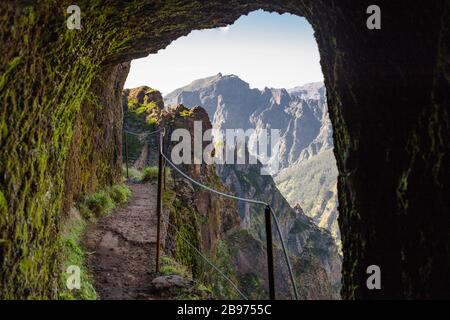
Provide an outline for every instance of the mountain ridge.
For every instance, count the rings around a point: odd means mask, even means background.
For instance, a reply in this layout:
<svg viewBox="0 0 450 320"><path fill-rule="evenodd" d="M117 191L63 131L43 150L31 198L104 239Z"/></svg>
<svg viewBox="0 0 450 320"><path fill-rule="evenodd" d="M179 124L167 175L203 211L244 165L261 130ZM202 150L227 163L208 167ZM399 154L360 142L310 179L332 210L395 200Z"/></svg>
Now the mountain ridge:
<svg viewBox="0 0 450 320"><path fill-rule="evenodd" d="M166 105L181 103L187 107L202 106L207 112L214 128L221 129L255 129L255 135L260 135L263 129L280 129L279 156L280 170L273 176L278 188L292 207L300 203L306 212L319 226L324 227L332 233L339 246L340 240L340 235L337 223L338 207L336 182L337 170L333 152L332 125L328 115L328 108L326 102L326 91L322 82L314 82L288 89L278 88L251 89L249 84L235 75L224 75L220 73L213 76L196 80L187 85L172 92L163 98ZM332 174L331 178L326 180L317 169L323 169ZM301 177L296 176L298 171L290 168L297 168L303 173ZM316 169L312 170L301 169L306 167ZM308 192L302 192L306 185ZM326 157L321 154L328 151ZM310 162L317 162L316 166Z"/></svg>
<svg viewBox="0 0 450 320"><path fill-rule="evenodd" d="M244 290L245 294L254 299L266 298L268 283L266 266L264 221L263 217L264 207L240 207L241 202L235 202L197 188L185 179L169 169L168 187L165 193L164 212L169 212L169 220L183 230L183 234L194 242L199 249L211 256L221 269L228 270L227 275ZM319 228L299 209L293 210L278 191L271 176L260 176L260 164L233 168L234 166L220 168L203 163L199 165L191 164L181 164L179 168L190 177L222 192L249 198L258 198L269 200L277 215L284 236L287 242L295 277L299 286L300 297L307 299L321 298L326 299L339 298L341 260L331 235L324 230ZM188 109L181 104L162 109L154 103L159 101L159 95L152 89L145 86L130 90L124 90L123 109L126 114L137 113L138 117L124 116L124 127L140 132L153 131L147 126L156 116L169 133L178 128L184 128L193 136L195 120L202 122L202 131L211 128L209 116L203 108L199 107ZM192 269L192 274L205 276L204 280L211 284L215 283L213 275L202 271L202 265L188 247L182 246L183 241L168 241L166 245L166 251L171 253L173 257ZM277 272L276 276L277 295L285 300L291 296L288 272L281 249L278 237L274 237L274 261ZM145 159L145 166L151 164L150 153L156 154L153 147L159 144L152 139L134 149L138 159ZM237 180L229 182L223 178L229 174L219 175L222 170L231 170ZM223 284L214 287L216 294L228 296L228 289L223 290ZM178 234L169 228L168 231L173 239ZM168 146L175 146L177 142L171 141Z"/></svg>

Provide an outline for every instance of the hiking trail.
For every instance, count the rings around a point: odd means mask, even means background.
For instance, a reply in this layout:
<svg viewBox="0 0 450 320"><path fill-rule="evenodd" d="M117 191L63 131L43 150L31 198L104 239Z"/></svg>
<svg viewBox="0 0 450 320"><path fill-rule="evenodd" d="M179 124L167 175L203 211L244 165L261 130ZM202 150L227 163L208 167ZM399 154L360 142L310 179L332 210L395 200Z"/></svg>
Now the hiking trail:
<svg viewBox="0 0 450 320"><path fill-rule="evenodd" d="M153 292L151 282L155 277L156 233L157 220L156 209L156 203L157 185L149 183L144 184L132 183L127 183L132 192L132 196L126 204L116 209L108 215L99 219L96 223L89 225L84 239L84 244L88 255L87 262L95 281L95 286L99 299L105 300L114 299L159 299Z"/></svg>

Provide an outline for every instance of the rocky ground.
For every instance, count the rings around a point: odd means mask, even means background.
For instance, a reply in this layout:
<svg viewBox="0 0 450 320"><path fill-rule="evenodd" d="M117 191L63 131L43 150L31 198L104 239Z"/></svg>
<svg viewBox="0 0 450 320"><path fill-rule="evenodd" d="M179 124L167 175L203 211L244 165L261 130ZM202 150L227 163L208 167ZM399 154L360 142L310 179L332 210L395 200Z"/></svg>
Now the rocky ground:
<svg viewBox="0 0 450 320"><path fill-rule="evenodd" d="M155 272L156 243L156 228L157 224L156 205L157 186L153 183L142 184L132 183L128 184L132 191L132 196L127 204L119 208L107 216L100 219L95 224L91 224L87 229L84 241L84 246L88 255L88 267L94 278L94 286L100 300L147 300L193 298L211 299L209 293L202 291L192 279L175 274L164 274ZM162 222L161 236L163 246L167 227Z"/></svg>
<svg viewBox="0 0 450 320"><path fill-rule="evenodd" d="M155 276L156 227L156 198L148 195L156 192L156 186L151 184L129 184L133 194L128 204L120 208L115 212L101 219L95 224L91 224L86 231L85 246L88 253L88 265L95 278L95 287L100 299L154 299L151 283Z"/></svg>

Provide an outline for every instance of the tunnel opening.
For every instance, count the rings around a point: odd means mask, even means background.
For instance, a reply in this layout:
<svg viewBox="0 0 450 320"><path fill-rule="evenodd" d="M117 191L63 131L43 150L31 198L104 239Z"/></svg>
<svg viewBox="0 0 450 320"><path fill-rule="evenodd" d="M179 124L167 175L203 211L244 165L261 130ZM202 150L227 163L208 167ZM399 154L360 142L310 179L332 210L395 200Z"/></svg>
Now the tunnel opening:
<svg viewBox="0 0 450 320"><path fill-rule="evenodd" d="M338 171L339 222L343 249L342 296L346 299L398 298L402 299L447 298L449 285L448 189L449 173L445 165L448 161L448 121L449 79L448 74L449 4L442 1L411 6L405 2L379 1L382 14L382 29L368 29L366 25L368 2L307 0L278 3L266 1L212 1L205 3L187 0L176 3L144 1L139 5L134 2L112 1L104 8L82 0L83 30L67 30L63 7L50 0L38 6L29 1L2 2L1 31L7 41L1 63L2 78L0 95L4 106L1 128L2 153L0 207L2 213L0 242L2 298L55 298L60 285L56 275L61 272L58 243L64 209L75 199L121 180L121 92L131 60L156 52L192 30L227 26L244 14L260 9L281 13L290 13L307 18L315 31L327 93ZM382 270L381 290L367 287L368 271L374 270L373 265ZM18 123L22 128L20 134L16 134Z"/></svg>
<svg viewBox="0 0 450 320"><path fill-rule="evenodd" d="M190 109L200 105L207 113L213 129L223 132L233 130L252 131L245 139L250 154L255 155L258 150L249 147L267 130L278 130L279 140L268 147L273 149L267 162L277 162L277 168L268 177L253 179L251 175L258 175L259 165L242 164L229 165L216 162L217 174L223 184L239 197L252 197L256 199L270 199L283 222L283 232L288 241L289 252L304 265L308 264L299 257L310 255L319 262L315 267L324 271L329 283L320 276L315 275L317 284L304 284L305 278L298 275L297 282L302 283L303 299L340 298L341 276L340 235L338 226L337 171L333 150L332 127L329 117L318 49L311 26L306 20L295 15L271 13L259 9L241 17L232 24L215 29L197 30L173 42L163 50L142 59L132 61L124 92L124 127L126 142L122 144L122 158L136 177L147 167L157 166L158 138L146 134L157 130L155 107L169 109L179 103ZM262 226L262 211L244 202L237 202L241 228L263 243L265 237ZM241 270L240 278L251 277L258 283L258 275L247 270ZM329 294L315 295L311 292L330 285ZM254 188L272 190L261 194L251 194ZM281 279L284 293L289 285L287 278ZM136 116L146 121L137 125ZM238 177L230 183L230 177ZM243 264L235 261L235 267Z"/></svg>
<svg viewBox="0 0 450 320"><path fill-rule="evenodd" d="M343 253L342 294L346 299L363 298L445 297L445 284L450 280L445 270L449 262L444 258L448 251L441 252L439 248L447 248L446 231L440 227L435 233L421 232L414 225L427 225L422 230L435 230L433 219L423 216L427 209L426 203L433 203L432 209L442 226L446 225L442 183L445 174L438 164L443 146L429 148L430 144L426 138L415 140L404 133L413 132L413 136L429 137L424 119L428 119L433 125L432 141L441 141L438 137L446 131L445 126L434 121L432 112L421 111L424 105L435 104L435 111L442 115L443 87L447 86L444 65L445 40L448 35L440 22L434 18L445 15L449 8L437 4L431 8L410 11L406 6L384 4L383 16L390 30L396 32L369 30L365 24L368 4L362 3L330 6L326 2L272 3L260 2L231 7L221 2L219 10L214 5L195 12L195 18L185 25L176 27L157 37L155 46L138 37L134 40L135 48L109 59L111 63L130 60L159 50L180 36L188 34L192 30L215 27L224 27L232 23L242 15L260 9L272 12L289 13L305 17L313 27L320 52L331 122L334 128L334 151L338 167L339 224L341 232ZM384 290L372 290L367 287L368 270L371 265L379 266L384 275ZM404 10L420 17L426 27L416 34L408 31L409 21L407 17L398 18ZM436 193L430 194L420 180L412 177L416 175L427 176L426 185L432 186ZM430 155L429 159L417 160L417 148ZM394 119L402 117L403 110L409 114L407 121L399 125ZM414 44L424 39L424 34L429 35L426 42L419 51ZM384 58L388 47L397 49L389 52L389 64ZM422 201L418 201L419 190L424 190ZM417 90L423 83L427 83L427 90ZM411 68L413 62L420 62L420 68ZM419 241L419 234L425 235L426 241ZM398 92L407 100L400 102ZM427 92L434 92L433 102ZM435 52L441 52L440 58L436 58ZM392 107L392 101L397 101L396 108ZM435 258L428 258L431 251Z"/></svg>

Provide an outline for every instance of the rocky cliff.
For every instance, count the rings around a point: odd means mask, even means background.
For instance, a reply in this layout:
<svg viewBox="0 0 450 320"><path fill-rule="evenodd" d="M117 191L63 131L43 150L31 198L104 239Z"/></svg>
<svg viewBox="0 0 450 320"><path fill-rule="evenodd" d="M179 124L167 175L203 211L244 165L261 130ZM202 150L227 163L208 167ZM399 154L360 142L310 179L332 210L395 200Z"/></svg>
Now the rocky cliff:
<svg viewBox="0 0 450 320"><path fill-rule="evenodd" d="M261 91L257 89L251 89L248 84L235 75L224 75L220 74L211 77L197 80L186 86L176 90L164 97L165 105L181 103L188 107L201 106L207 111L214 128L221 129L256 129L257 133L262 128L279 129L281 138L280 145L279 158L281 169L291 166L332 147L332 129L326 103L324 86L317 83L294 89L290 93L285 89L273 89L266 88Z"/></svg>
<svg viewBox="0 0 450 320"><path fill-rule="evenodd" d="M241 203L218 196L199 188L172 170L170 190L166 192L165 204L167 217L171 223L168 227L166 250L181 262L188 265L195 277L210 284L220 297L238 297L228 284L218 277L190 247L185 245L180 237L187 238L205 254L219 264L250 298L266 298L268 285L264 226L261 219L264 207L243 212L237 208ZM326 242L328 246L329 235L317 234L313 238L309 233L315 233L313 223L301 212L293 211L279 193L272 198L281 205L274 206L280 210L279 218L283 226L283 234L289 237L290 254L294 264L302 298L308 299L319 298L337 298L336 282L340 278L332 278L330 271L331 260L339 257L330 255L333 247L323 248ZM174 130L181 128L187 129L193 137L194 121L201 121L203 132L212 127L207 113L200 106L189 109L179 104L163 110L159 107L155 113L152 108L142 112L140 116L146 122L137 122L130 117L124 117L124 126L143 133L154 129L147 126L151 115L157 118L157 123L166 129L167 154L178 142L170 142L169 137ZM235 184L224 184L216 172L223 172L222 168L216 171L215 166L203 164L186 164L178 166L191 177L220 191L233 194ZM277 276L277 294L279 298L291 298L292 292L288 280L288 270L278 243L275 249ZM147 86L123 91L126 102L124 106L125 114L130 111L131 104L138 102L137 108L142 108L143 98L149 90ZM293 232L288 226L298 219L302 220L307 226L305 230L299 230L303 235ZM272 179L268 176L266 180L259 183L269 183L265 192L277 192ZM155 148L150 139L141 149L141 154ZM325 253L321 255L310 248L320 247ZM152 90L154 98L159 102L159 95ZM237 194L241 196L255 197L254 194ZM260 190L261 186L256 184L250 187ZM254 214L256 223L248 223L252 219ZM151 103L150 95L145 102ZM295 237L303 238L299 243ZM254 261L259 261L257 269ZM203 148L209 143L204 141Z"/></svg>
<svg viewBox="0 0 450 320"><path fill-rule="evenodd" d="M293 165L280 171L274 178L275 183L280 191L289 203L293 206L299 204L307 215L312 218L317 225L330 231L333 236L336 240L337 245L340 246L340 233L338 225L338 220L337 185L336 180L338 174L332 149L328 149L298 164Z"/></svg>
<svg viewBox="0 0 450 320"><path fill-rule="evenodd" d="M274 175L276 185L292 207L297 204L301 205L305 213L309 216L320 226L328 229L340 245L340 235L337 223L337 168L333 153L332 127L328 114L324 83L312 83L290 89L251 89L249 84L234 75L218 75L196 80L184 87L177 89L164 97L165 104L182 103L189 107L202 105L207 111L214 127L218 129L255 129L255 136L259 135L263 129L280 129L279 153L280 171Z"/></svg>
<svg viewBox="0 0 450 320"><path fill-rule="evenodd" d="M128 140L122 146L122 155L126 152L125 148L128 148L128 165L142 171L148 165L157 165L157 155L158 135L147 135L147 133L157 130L157 124L160 119L161 112L164 107L163 99L160 92L152 88L146 86L142 86L137 88L123 90L122 97L122 103L125 135Z"/></svg>
<svg viewBox="0 0 450 320"><path fill-rule="evenodd" d="M307 216L298 204L294 209L289 204L277 188L271 176L260 174L261 165L247 165L217 165L217 171L222 180L239 197L266 201L271 204L278 218L279 223L290 253L295 257L308 256L318 260L326 272L327 277L334 288L334 296L338 298L341 285L341 258L332 236L329 232L316 226L313 220ZM238 206L242 228L249 231L255 238L265 242L264 212L262 207L239 201Z"/></svg>
<svg viewBox="0 0 450 320"><path fill-rule="evenodd" d="M182 206L191 207L198 216L196 221L184 221L185 225L193 222L199 235L199 247L217 260L222 267L228 269L247 295L253 298L267 297L268 282L266 264L264 226L262 219L263 207L250 209L243 215L237 208L241 203L218 196L196 186L187 180L179 177L172 169L175 186L175 198L179 198ZM282 227L282 231L289 244L290 251L295 267L297 280L303 299L321 298L328 299L338 297L340 277L340 258L329 235L315 227L313 222L300 211L293 211L279 193L270 177L266 176L264 181L253 181L247 187L258 192L251 193L235 193L235 184L223 183L220 178L234 175L224 170L233 170L231 167L216 169L214 165L198 164L180 165L189 176L220 191L249 197L269 200L277 211ZM180 104L166 110L163 121L168 135L178 128L187 129L193 137L194 128L193 121L201 121L203 132L212 127L207 113L200 107L188 109ZM287 268L278 242L275 252L276 277L278 298L292 298ZM242 222L255 219L255 224ZM300 224L305 228L298 228L296 224ZM203 148L207 146L209 142L204 142ZM177 142L171 142L172 148ZM237 178L238 184L243 181ZM217 176L216 171L222 173ZM260 194L261 189L264 193Z"/></svg>
<svg viewBox="0 0 450 320"><path fill-rule="evenodd" d="M0 99L2 103L0 123L0 217L1 297L10 299L53 298L57 296L59 265L57 242L61 225L61 206L65 187L64 174L75 121L85 97L94 92L93 79L109 85L115 81L109 77L111 68L162 49L174 40L194 30L225 26L234 22L242 15L260 9L303 16L312 24L318 45L325 82L338 170L339 216L343 253L343 296L348 299L397 298L448 298L450 288L448 220L450 173L448 169L449 155L449 100L450 4L446 1L418 2L413 6L407 1L381 0L383 27L379 30L366 29L363 22L368 4L363 2L318 0L277 1L269 0L210 1L206 2L188 0L174 2L143 0L139 2L110 1L105 5L85 0L76 2L83 8L83 30L68 30L61 2L56 0L30 1L0 1L0 39L2 50L0 65ZM367 290L367 266L375 263L383 270L383 290ZM88 164L93 153L81 153ZM86 133L93 138L93 130Z"/></svg>

